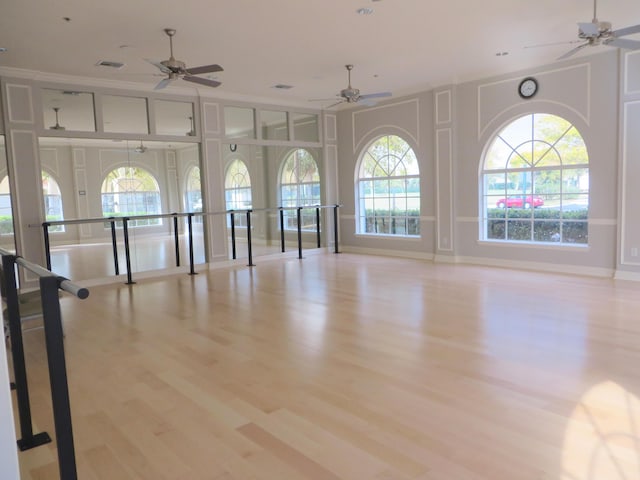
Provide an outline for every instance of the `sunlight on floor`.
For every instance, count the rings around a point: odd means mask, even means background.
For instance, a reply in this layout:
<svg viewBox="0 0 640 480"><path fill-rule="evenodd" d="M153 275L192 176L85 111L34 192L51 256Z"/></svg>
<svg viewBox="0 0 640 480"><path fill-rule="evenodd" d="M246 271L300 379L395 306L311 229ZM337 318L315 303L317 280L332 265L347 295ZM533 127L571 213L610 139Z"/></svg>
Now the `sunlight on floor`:
<svg viewBox="0 0 640 480"><path fill-rule="evenodd" d="M617 384L609 381L597 385L585 394L571 416L566 433L563 454L563 473L562 480L634 480L640 478L640 399Z"/></svg>

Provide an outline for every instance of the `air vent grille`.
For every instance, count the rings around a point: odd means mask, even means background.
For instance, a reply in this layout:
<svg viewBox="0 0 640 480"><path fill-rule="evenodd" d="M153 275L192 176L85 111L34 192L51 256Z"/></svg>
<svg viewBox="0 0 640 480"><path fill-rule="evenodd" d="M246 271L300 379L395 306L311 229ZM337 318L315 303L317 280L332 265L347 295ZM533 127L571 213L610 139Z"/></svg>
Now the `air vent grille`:
<svg viewBox="0 0 640 480"><path fill-rule="evenodd" d="M114 61L113 61L102 60L96 63L97 66L101 66L119 69L123 67L125 63Z"/></svg>

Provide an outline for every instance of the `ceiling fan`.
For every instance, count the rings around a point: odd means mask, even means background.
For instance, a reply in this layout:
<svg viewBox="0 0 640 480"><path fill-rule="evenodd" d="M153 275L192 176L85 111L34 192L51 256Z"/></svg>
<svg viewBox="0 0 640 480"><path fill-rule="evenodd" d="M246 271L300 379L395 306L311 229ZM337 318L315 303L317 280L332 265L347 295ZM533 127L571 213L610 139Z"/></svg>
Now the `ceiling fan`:
<svg viewBox="0 0 640 480"><path fill-rule="evenodd" d="M341 103L361 103L368 106L376 105L374 99L392 96L392 92L383 92L360 95L360 90L351 86L351 72L354 66L350 64L345 66L348 72L348 86L339 92L338 96L340 100L326 108L330 108ZM319 101L325 100L327 99L319 99Z"/></svg>
<svg viewBox="0 0 640 480"><path fill-rule="evenodd" d="M155 86L155 90L163 89L171 82L178 79L211 87L218 87L222 82L196 76L196 75L206 73L220 72L224 70L220 65L216 64L202 66L191 68L187 68L185 63L174 58L173 53L173 46L172 39L176 32L176 29L166 28L163 30L169 38L170 44L170 59L162 61L145 60L157 67L160 71L168 76L162 80Z"/></svg>
<svg viewBox="0 0 640 480"><path fill-rule="evenodd" d="M640 49L640 41L620 38L631 34L640 33L640 25L636 25L616 30L612 30L612 26L610 22L604 21L599 21L597 17L597 0L594 0L593 19L590 23L578 23L579 29L578 37L585 42L567 52L557 59L560 60L568 58L587 46L596 46L602 44L620 48L633 50Z"/></svg>

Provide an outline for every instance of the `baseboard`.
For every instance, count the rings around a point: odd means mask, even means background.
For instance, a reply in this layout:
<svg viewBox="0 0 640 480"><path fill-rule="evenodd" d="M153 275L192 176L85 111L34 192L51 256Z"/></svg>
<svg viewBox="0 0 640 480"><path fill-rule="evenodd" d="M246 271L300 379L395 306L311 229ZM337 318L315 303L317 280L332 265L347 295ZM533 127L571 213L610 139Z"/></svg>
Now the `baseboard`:
<svg viewBox="0 0 640 480"><path fill-rule="evenodd" d="M576 265L564 264L557 264L538 262L518 261L479 257L460 257L456 257L457 263L514 269L519 270L526 270L556 273L561 273L573 275L588 276L604 278L612 278L614 274L614 269L595 267L588 267Z"/></svg>
<svg viewBox="0 0 640 480"><path fill-rule="evenodd" d="M614 272L617 278L624 279L636 279L640 282L640 274L633 274L628 272L615 272L614 269L564 264L555 264L539 262L519 261L508 260L492 258L426 254L419 252L376 249L348 246L341 246L341 252L350 253L417 259L422 260L430 260L436 263L463 264L477 265L518 270L525 270L564 274L605 278L614 278ZM617 276L622 273L625 276Z"/></svg>
<svg viewBox="0 0 640 480"><path fill-rule="evenodd" d="M617 280L621 280L636 281L640 282L640 273L636 272L633 272L617 270L615 272L614 279Z"/></svg>
<svg viewBox="0 0 640 480"><path fill-rule="evenodd" d="M433 260L434 256L433 254L411 251L390 250L384 249L378 249L361 247L347 246L340 246L340 252L371 255L406 258L411 258L423 260Z"/></svg>

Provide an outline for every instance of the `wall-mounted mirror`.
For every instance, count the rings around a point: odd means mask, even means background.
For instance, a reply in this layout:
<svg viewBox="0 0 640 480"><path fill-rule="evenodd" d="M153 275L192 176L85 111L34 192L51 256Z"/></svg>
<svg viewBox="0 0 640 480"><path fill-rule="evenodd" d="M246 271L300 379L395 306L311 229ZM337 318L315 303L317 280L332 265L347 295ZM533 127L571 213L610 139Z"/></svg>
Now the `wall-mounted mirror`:
<svg viewBox="0 0 640 480"><path fill-rule="evenodd" d="M15 243L14 236L13 219L11 203L11 194L7 166L7 164L4 135L0 135L0 246L6 250L11 251L15 251Z"/></svg>
<svg viewBox="0 0 640 480"><path fill-rule="evenodd" d="M189 102L154 100L155 114L155 120L156 134L161 135L190 136L196 136L196 132L193 107L193 104Z"/></svg>
<svg viewBox="0 0 640 480"><path fill-rule="evenodd" d="M226 106L224 108L225 136L230 139L256 139L255 122L255 109L238 107Z"/></svg>
<svg viewBox="0 0 640 480"><path fill-rule="evenodd" d="M293 113L292 117L294 136L294 140L308 142L319 142L319 132L318 115L314 114L298 113Z"/></svg>
<svg viewBox="0 0 640 480"><path fill-rule="evenodd" d="M44 127L45 129L90 132L96 131L94 104L94 98L92 93L83 92L72 90L42 89L41 92Z"/></svg>
<svg viewBox="0 0 640 480"><path fill-rule="evenodd" d="M102 105L104 129L105 132L122 133L134 133L149 134L147 100L143 98L109 95L102 95Z"/></svg>
<svg viewBox="0 0 640 480"><path fill-rule="evenodd" d="M178 212L198 212L202 210L202 196L199 172L201 163L198 143L60 138L41 138L39 139L43 184L43 207L48 221L59 220L133 217ZM115 271L111 240L111 227L109 222L96 221L86 224L51 225L50 232L52 267L55 272L75 280L102 278L114 275ZM175 267L174 226L172 218L131 218L128 223L132 273ZM193 217L194 259L197 264L205 261L203 230L206 220L200 216ZM116 228L120 274L126 273L122 221L117 221ZM188 261L186 227L186 218L181 218L178 223L182 266Z"/></svg>
<svg viewBox="0 0 640 480"><path fill-rule="evenodd" d="M289 140L288 113L283 111L261 110L260 113L260 122L262 138L264 140Z"/></svg>

